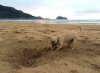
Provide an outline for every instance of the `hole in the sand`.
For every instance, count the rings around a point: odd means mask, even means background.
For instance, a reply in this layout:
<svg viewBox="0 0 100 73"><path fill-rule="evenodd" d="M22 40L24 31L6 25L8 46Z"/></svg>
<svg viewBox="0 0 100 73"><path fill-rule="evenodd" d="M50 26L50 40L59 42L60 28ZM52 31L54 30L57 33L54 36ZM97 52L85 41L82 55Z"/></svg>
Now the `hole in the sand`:
<svg viewBox="0 0 100 73"><path fill-rule="evenodd" d="M35 61L36 63L36 59L41 57L43 55L41 54L42 52L36 49L26 48L17 48L19 49L14 49L10 51L7 55L6 59L3 59L6 61L10 63L11 65L17 69L18 69L22 66L25 67L29 67L33 65L34 63Z"/></svg>
<svg viewBox="0 0 100 73"><path fill-rule="evenodd" d="M31 48L18 48L10 49L12 50L8 53L6 58L5 61L9 62L12 67L18 70L19 69L21 69L23 67L35 67L45 64L52 62L54 60L58 60L60 58L66 57L69 52L70 54L70 50L65 48L61 50L55 51L51 51L50 48L46 47L45 46L42 50L42 47L40 51L40 49L33 48L35 49Z"/></svg>

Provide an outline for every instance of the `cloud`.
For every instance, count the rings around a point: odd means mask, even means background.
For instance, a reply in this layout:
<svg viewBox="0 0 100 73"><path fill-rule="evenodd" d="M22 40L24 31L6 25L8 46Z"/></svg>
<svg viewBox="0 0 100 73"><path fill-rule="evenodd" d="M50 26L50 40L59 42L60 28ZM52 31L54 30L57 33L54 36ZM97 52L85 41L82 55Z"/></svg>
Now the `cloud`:
<svg viewBox="0 0 100 73"><path fill-rule="evenodd" d="M84 10L76 11L76 13L81 14L85 14L96 13L100 13L100 9L86 9Z"/></svg>
<svg viewBox="0 0 100 73"><path fill-rule="evenodd" d="M84 10L79 10L77 11L76 9L75 13L76 19L100 19L100 10L98 9L86 9Z"/></svg>
<svg viewBox="0 0 100 73"><path fill-rule="evenodd" d="M100 17L100 7L99 9L100 5L100 0L0 0L0 4L2 4L8 6L15 7L16 9L23 10L25 12L29 13L33 15L45 17L47 18L47 17L51 18L55 18L59 15L68 17L68 19L79 19L80 17L80 19L84 18L82 19L96 18L100 18L99 15Z"/></svg>
<svg viewBox="0 0 100 73"><path fill-rule="evenodd" d="M74 10L69 9L67 10L60 9L62 10L58 9L60 10L53 9L49 9L41 8L39 9L34 9L36 10L29 9L31 10L26 10L24 11L33 15L39 16L40 15L45 18L53 18L54 19L58 16L64 16L68 18L68 19L75 18L74 14L75 16L74 12L75 14Z"/></svg>

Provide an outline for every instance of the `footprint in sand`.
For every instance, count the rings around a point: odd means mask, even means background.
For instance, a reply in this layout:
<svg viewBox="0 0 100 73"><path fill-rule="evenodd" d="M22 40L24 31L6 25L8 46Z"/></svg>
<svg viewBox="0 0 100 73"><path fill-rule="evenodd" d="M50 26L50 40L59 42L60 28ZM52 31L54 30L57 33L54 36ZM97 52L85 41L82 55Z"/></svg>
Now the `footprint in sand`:
<svg viewBox="0 0 100 73"><path fill-rule="evenodd" d="M70 72L68 73L78 73L78 71L76 70L70 70Z"/></svg>
<svg viewBox="0 0 100 73"><path fill-rule="evenodd" d="M100 65L92 64L90 65L96 70L100 70Z"/></svg>

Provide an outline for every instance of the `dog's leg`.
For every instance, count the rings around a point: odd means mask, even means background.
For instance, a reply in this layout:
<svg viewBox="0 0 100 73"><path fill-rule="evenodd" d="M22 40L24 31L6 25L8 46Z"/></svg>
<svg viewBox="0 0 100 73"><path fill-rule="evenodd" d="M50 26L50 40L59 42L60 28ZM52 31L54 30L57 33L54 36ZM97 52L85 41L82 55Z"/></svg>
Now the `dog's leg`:
<svg viewBox="0 0 100 73"><path fill-rule="evenodd" d="M55 46L55 41L51 41L51 49L50 49L52 52Z"/></svg>
<svg viewBox="0 0 100 73"><path fill-rule="evenodd" d="M64 46L64 44L59 44L59 47L55 50L61 50Z"/></svg>
<svg viewBox="0 0 100 73"><path fill-rule="evenodd" d="M74 50L75 43L73 41L72 44L70 46L71 50Z"/></svg>
<svg viewBox="0 0 100 73"><path fill-rule="evenodd" d="M73 50L74 50L74 46L75 44L74 39L71 39L68 43L68 47Z"/></svg>
<svg viewBox="0 0 100 73"><path fill-rule="evenodd" d="M75 50L75 48L76 40L74 39L70 46L71 49L74 50Z"/></svg>
<svg viewBox="0 0 100 73"><path fill-rule="evenodd" d="M50 51L53 51L53 47L51 45Z"/></svg>

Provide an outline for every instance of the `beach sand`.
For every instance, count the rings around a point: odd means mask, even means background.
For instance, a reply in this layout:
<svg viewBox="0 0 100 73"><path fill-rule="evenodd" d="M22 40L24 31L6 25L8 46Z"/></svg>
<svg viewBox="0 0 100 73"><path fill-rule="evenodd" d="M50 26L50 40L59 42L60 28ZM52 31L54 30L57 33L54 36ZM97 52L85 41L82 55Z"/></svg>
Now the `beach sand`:
<svg viewBox="0 0 100 73"><path fill-rule="evenodd" d="M0 73L100 73L100 25L79 25L82 27L82 31L80 33L80 30L77 24L75 25L71 24L67 25L61 24L50 24L30 23L11 22L1 22L0 25ZM78 33L78 34L80 38L77 42L75 48L75 50L72 50L68 48L64 48L63 50L55 51L50 51L50 37L57 35L59 35L65 32L69 32L72 31Z"/></svg>

